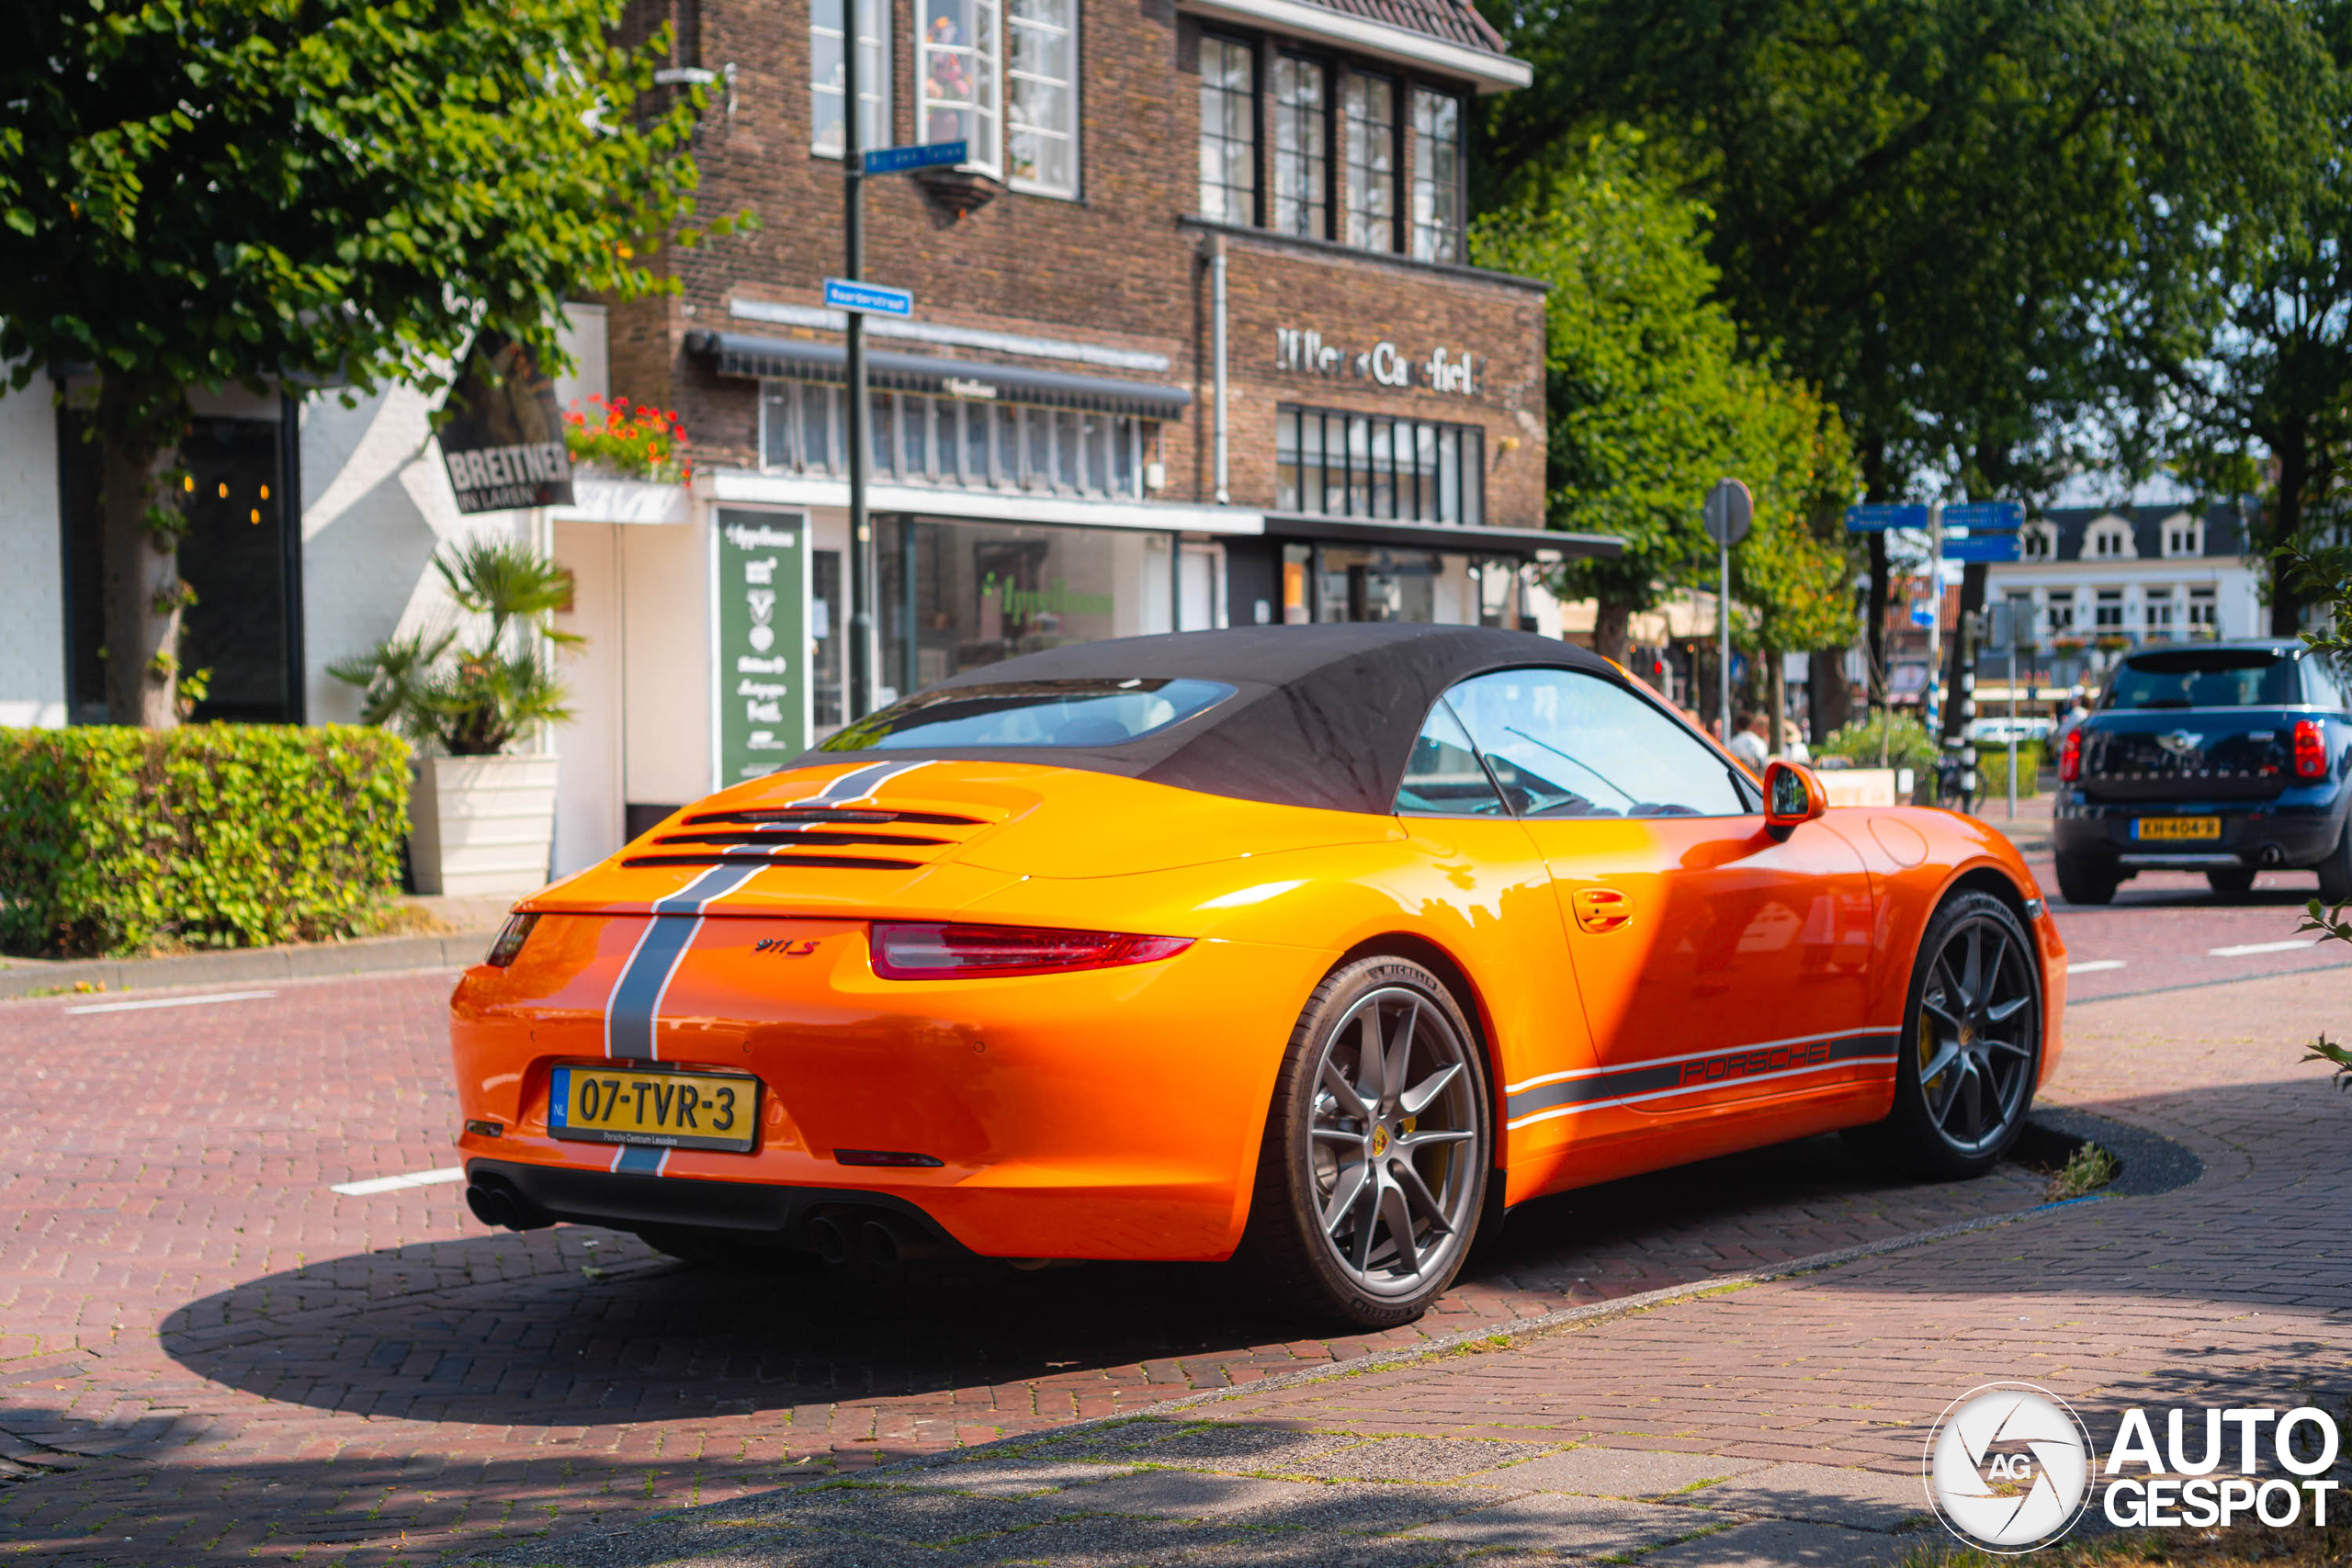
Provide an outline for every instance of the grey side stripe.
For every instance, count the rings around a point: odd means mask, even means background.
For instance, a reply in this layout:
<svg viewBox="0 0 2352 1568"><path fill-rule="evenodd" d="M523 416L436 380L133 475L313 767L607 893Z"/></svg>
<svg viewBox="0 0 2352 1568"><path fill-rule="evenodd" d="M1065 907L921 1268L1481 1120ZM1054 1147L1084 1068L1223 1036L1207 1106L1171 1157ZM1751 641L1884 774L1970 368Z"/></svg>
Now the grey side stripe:
<svg viewBox="0 0 2352 1568"><path fill-rule="evenodd" d="M656 1060L655 1028L662 997L701 925L703 908L762 869L762 862L740 862L710 866L684 889L651 905L653 915L616 983L605 1010L605 1055L612 1059Z"/></svg>
<svg viewBox="0 0 2352 1568"><path fill-rule="evenodd" d="M834 805L870 796L884 782L928 765L927 760L909 762L877 762L851 770L830 780L817 795L789 804L799 807Z"/></svg>

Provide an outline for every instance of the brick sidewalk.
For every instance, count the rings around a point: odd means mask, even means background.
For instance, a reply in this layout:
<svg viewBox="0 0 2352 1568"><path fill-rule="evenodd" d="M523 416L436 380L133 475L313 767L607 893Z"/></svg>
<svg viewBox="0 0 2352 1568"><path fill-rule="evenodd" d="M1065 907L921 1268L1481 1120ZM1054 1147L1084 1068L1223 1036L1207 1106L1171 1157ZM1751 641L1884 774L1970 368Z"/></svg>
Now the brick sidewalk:
<svg viewBox="0 0 2352 1568"><path fill-rule="evenodd" d="M79 1015L65 1010L118 998L79 998L0 1006L0 1052L31 1077L37 1110L0 1136L0 1551L86 1564L180 1564L252 1557L360 1563L429 1559L463 1541L758 1491L788 1480L993 1438L1548 1312L2034 1204L2041 1184L2015 1169L1962 1185L1888 1185L1826 1139L1532 1204L1424 1324L1386 1336L1302 1340L1252 1316L1220 1269L1121 1268L731 1280L669 1265L624 1235L571 1226L519 1236L484 1232L451 1184L342 1198L328 1184L445 1167L451 1162L443 974L278 985L275 996L215 1005Z"/></svg>
<svg viewBox="0 0 2352 1568"><path fill-rule="evenodd" d="M1985 1380L2018 1377L2054 1389L2084 1413L2103 1450L2125 1405L2343 1406L2352 1384L2352 1249L2341 1238L2352 1109L2301 1055L2301 1042L2339 1020L2349 998L2335 976L2303 974L2082 1009L2058 1099L2176 1138L2205 1161L2204 1179L2174 1193L2081 1203L1819 1274L1707 1295L1496 1349L1217 1399L1170 1420L1147 1420L958 1455L509 1552L497 1562L807 1568L918 1557L971 1564L1078 1561L1125 1563L1508 1564L1520 1568L1639 1551L1645 1567L1893 1563L1933 1543L1918 1478L1924 1435L1945 1404Z"/></svg>

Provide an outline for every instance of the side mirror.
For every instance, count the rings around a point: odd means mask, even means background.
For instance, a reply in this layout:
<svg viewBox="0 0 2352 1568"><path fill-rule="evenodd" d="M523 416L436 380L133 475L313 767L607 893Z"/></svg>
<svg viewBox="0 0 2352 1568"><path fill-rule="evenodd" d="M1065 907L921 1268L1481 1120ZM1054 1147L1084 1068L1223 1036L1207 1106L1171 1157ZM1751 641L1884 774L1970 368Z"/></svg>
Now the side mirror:
<svg viewBox="0 0 2352 1568"><path fill-rule="evenodd" d="M1800 825L1822 816L1828 807L1826 793L1819 779L1809 768L1777 759L1767 765L1763 781L1766 798L1766 829L1776 839L1785 840Z"/></svg>

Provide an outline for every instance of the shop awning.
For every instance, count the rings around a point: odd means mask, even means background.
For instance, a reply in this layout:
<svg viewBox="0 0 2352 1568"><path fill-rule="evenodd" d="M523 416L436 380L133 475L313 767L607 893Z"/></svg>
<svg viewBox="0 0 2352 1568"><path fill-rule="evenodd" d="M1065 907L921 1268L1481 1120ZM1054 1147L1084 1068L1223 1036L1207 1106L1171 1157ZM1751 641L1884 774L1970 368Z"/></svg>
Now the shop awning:
<svg viewBox="0 0 2352 1568"><path fill-rule="evenodd" d="M932 356L868 350L866 360L869 386L876 389L1057 406L1163 420L1181 418L1193 400L1188 389L1152 383ZM698 331L685 336L686 352L714 359L718 375L845 383L847 348L842 344Z"/></svg>
<svg viewBox="0 0 2352 1568"><path fill-rule="evenodd" d="M1306 542L1430 550L1490 558L1608 558L1622 556L1625 544L1618 536L1543 530L1405 522L1383 522L1302 513L1269 513L1264 516L1264 536Z"/></svg>

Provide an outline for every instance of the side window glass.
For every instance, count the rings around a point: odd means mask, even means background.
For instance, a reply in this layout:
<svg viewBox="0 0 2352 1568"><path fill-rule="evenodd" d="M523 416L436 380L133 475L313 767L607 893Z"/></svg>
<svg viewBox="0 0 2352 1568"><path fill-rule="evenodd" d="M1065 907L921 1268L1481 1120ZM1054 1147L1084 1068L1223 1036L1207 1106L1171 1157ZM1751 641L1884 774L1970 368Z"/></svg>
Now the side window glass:
<svg viewBox="0 0 2352 1568"><path fill-rule="evenodd" d="M1506 816L1507 812L1459 720L1442 698L1430 712L1414 743L1396 798L1397 814L1415 816Z"/></svg>
<svg viewBox="0 0 2352 1568"><path fill-rule="evenodd" d="M2309 694L2307 700L2315 705L2341 712L2347 706L2345 689L2346 671L2327 653L2314 652L2305 656L2301 661L2304 672L2304 683Z"/></svg>
<svg viewBox="0 0 2352 1568"><path fill-rule="evenodd" d="M1536 668L1497 671L1459 683L1446 697L1491 766L1516 812L1528 817L1741 816L1755 810L1731 776L1730 765L1703 742L1633 694L1602 679L1571 671Z"/></svg>

